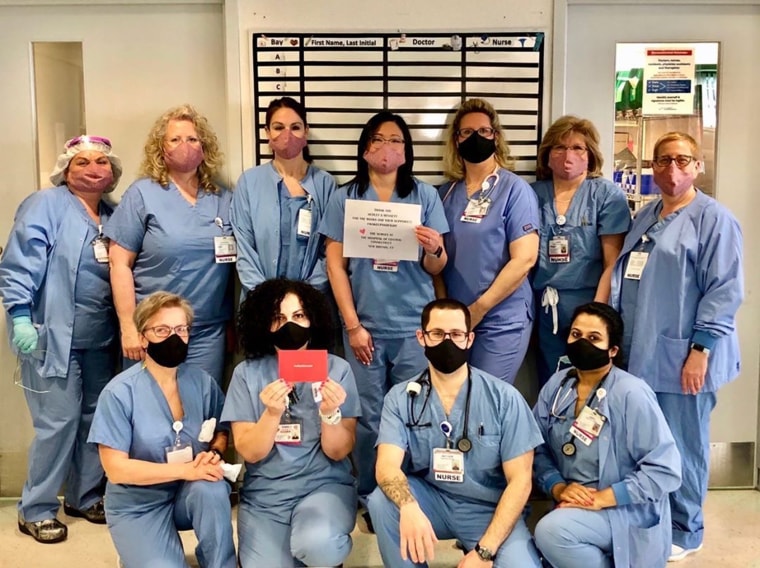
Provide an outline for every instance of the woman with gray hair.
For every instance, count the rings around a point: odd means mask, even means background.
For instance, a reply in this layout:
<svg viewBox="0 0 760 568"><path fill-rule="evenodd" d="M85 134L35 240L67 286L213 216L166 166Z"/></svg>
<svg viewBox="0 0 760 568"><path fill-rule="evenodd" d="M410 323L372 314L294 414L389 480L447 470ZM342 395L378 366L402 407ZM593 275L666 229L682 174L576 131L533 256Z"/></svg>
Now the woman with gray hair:
<svg viewBox="0 0 760 568"><path fill-rule="evenodd" d="M22 383L36 434L29 451L28 474L18 506L18 525L21 532L43 543L59 542L67 538L67 527L56 518L59 507L58 493L65 481L64 510L69 516L82 517L93 523L105 523L102 495L103 470L95 447L86 443L98 396L115 371L117 326L109 279L108 244L101 228L114 210L102 197L115 188L121 174L121 164L108 139L94 136L79 136L67 142L51 176L56 187L32 193L19 207L0 266L0 293L8 318L12 346L19 356Z"/></svg>

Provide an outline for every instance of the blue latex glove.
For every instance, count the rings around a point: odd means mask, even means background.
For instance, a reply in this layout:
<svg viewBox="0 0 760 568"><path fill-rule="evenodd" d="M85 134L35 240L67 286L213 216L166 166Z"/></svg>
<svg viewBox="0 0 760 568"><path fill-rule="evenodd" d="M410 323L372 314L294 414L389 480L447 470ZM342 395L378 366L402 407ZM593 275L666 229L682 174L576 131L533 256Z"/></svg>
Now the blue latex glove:
<svg viewBox="0 0 760 568"><path fill-rule="evenodd" d="M13 343L22 353L27 354L36 349L38 341L38 333L36 328L32 325L31 318L27 316L18 316L13 318Z"/></svg>

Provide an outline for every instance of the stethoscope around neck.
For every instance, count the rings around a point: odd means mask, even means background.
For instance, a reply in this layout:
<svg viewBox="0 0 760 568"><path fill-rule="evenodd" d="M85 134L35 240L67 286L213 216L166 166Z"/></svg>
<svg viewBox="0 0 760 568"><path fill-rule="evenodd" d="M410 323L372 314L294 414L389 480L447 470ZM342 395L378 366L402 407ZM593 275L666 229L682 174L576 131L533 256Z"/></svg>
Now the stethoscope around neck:
<svg viewBox="0 0 760 568"><path fill-rule="evenodd" d="M490 196L498 184L499 180L498 166L492 173L487 176L481 184L480 195L477 199L478 204L481 205L486 202L490 202ZM441 201L445 202L457 184L457 181L453 181L446 192Z"/></svg>
<svg viewBox="0 0 760 568"><path fill-rule="evenodd" d="M432 386L428 369L417 379L407 384L406 390L408 395L408 413L410 420L406 425L409 429L415 429L428 428L432 426L432 422L421 422L430 398ZM473 446L468 436L471 390L472 384L470 368L468 364L467 388L463 429L462 436L456 441L455 448L464 453L469 452ZM420 412L416 417L414 412L415 406L415 401L424 386L426 391ZM452 430L451 424L447 421L443 421L440 426L442 431L446 437L448 447Z"/></svg>

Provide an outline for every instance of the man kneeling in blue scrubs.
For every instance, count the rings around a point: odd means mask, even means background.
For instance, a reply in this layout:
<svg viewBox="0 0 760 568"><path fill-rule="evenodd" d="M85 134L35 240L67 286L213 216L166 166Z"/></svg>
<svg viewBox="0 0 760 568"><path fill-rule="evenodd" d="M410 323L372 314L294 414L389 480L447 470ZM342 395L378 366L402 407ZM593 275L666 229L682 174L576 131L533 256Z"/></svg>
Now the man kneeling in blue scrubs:
<svg viewBox="0 0 760 568"><path fill-rule="evenodd" d="M391 568L426 565L434 557L434 544L439 539L458 539L468 551L459 568L489 566L496 568L509 566L540 567L538 555L522 516L523 510L531 490L531 472L534 448L543 443L540 433L526 401L511 385L467 364L468 353L474 338L467 306L455 300L439 299L428 304L422 312L422 329L416 332L429 363L428 368L417 378L392 387L385 399L377 445L376 477L379 487L370 495L368 504L384 565Z"/></svg>

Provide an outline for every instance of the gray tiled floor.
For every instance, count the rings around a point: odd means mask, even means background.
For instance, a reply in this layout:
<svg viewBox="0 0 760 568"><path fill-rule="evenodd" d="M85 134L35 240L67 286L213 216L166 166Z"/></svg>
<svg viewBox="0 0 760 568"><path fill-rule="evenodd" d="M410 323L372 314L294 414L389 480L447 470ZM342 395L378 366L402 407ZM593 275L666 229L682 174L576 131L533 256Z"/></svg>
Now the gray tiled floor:
<svg viewBox="0 0 760 568"><path fill-rule="evenodd" d="M116 568L116 554L106 529L79 519L71 519L62 514L60 518L69 524L69 539L63 543L52 545L42 545L17 530L15 503L10 500L0 501L0 568ZM760 568L760 491L710 491L706 505L706 535L704 549L699 553L677 564L669 565L674 568ZM346 568L373 568L382 566L374 537L363 533L357 528L354 532L354 549L346 564ZM446 568L455 567L462 554L452 549L452 541L438 543L435 563L430 568ZM192 535L183 533L187 550L192 551L194 544Z"/></svg>

